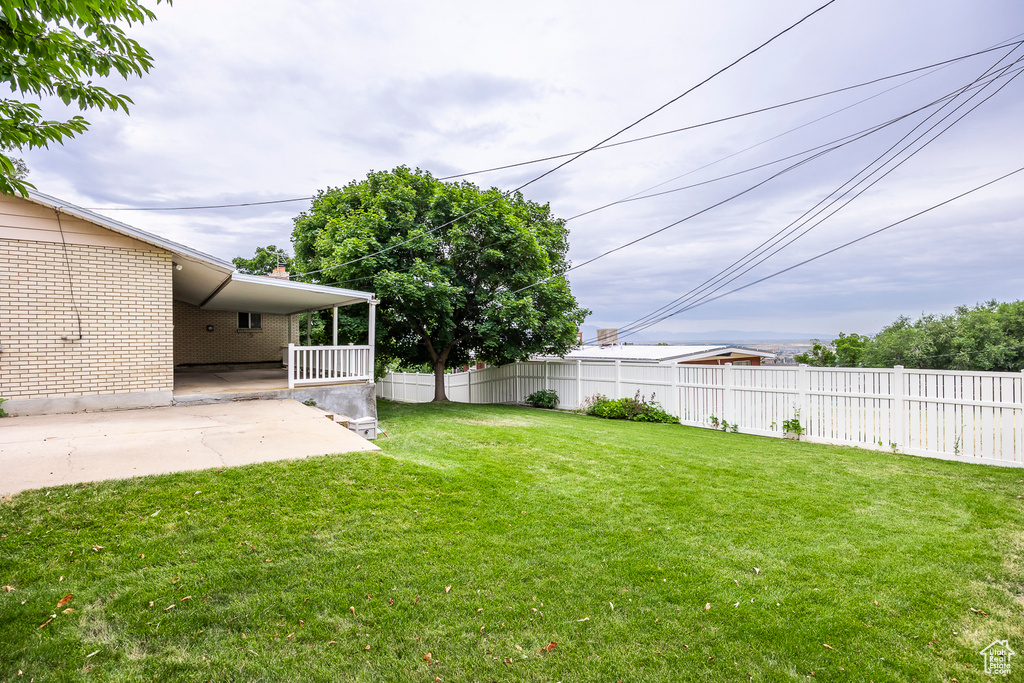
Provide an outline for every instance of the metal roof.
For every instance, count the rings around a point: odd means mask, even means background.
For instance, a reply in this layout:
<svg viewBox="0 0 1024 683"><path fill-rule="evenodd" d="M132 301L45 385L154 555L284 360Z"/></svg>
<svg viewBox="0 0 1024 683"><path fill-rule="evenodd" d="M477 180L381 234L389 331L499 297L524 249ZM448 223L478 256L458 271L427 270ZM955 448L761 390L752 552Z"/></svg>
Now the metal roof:
<svg viewBox="0 0 1024 683"><path fill-rule="evenodd" d="M89 222L114 232L169 251L177 267L172 272L173 298L210 310L247 311L274 314L289 314L366 302L374 299L373 293L238 273L232 264L216 257L31 189L26 199Z"/></svg>
<svg viewBox="0 0 1024 683"><path fill-rule="evenodd" d="M619 360L623 361L657 363L682 362L726 355L733 356L755 356L771 358L776 357L773 353L735 346L649 345L610 345L606 346L586 346L575 349L564 356L566 360L612 361Z"/></svg>

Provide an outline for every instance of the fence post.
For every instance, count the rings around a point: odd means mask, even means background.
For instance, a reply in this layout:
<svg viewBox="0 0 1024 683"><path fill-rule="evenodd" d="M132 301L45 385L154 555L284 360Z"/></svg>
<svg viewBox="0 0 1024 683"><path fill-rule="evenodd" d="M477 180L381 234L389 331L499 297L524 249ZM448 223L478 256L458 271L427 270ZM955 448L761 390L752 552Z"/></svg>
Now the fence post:
<svg viewBox="0 0 1024 683"><path fill-rule="evenodd" d="M471 404L473 403L472 396L472 374L473 370L471 368L467 370L467 391L468 403Z"/></svg>
<svg viewBox="0 0 1024 683"><path fill-rule="evenodd" d="M904 384L904 366L897 365L893 367L892 412L890 419L890 436L893 440L894 448L903 450L904 446L905 425L904 423L905 409Z"/></svg>
<svg viewBox="0 0 1024 683"><path fill-rule="evenodd" d="M579 411L583 406L583 361L578 358L577 361L577 410Z"/></svg>
<svg viewBox="0 0 1024 683"><path fill-rule="evenodd" d="M680 394L679 377L679 373L680 365L676 363L669 366L671 377L672 405L675 409L675 415L682 421L682 402Z"/></svg>
<svg viewBox="0 0 1024 683"><path fill-rule="evenodd" d="M808 364L800 364L797 368L797 378L796 385L797 391L796 410L800 412L801 425L809 436L810 421L808 393L809 387Z"/></svg>
<svg viewBox="0 0 1024 683"><path fill-rule="evenodd" d="M1016 452L1015 454L1017 462L1024 462L1024 370L1021 370L1021 386L1017 396L1019 405L1019 414L1015 422L1017 427L1016 432Z"/></svg>
<svg viewBox="0 0 1024 683"><path fill-rule="evenodd" d="M723 388L722 421L724 423L732 424L733 414L732 406L733 402L733 397L732 386L733 382L732 371L733 366L731 362L723 364Z"/></svg>
<svg viewBox="0 0 1024 683"><path fill-rule="evenodd" d="M543 387L546 392L549 388L549 364L546 360L542 362L544 367Z"/></svg>
<svg viewBox="0 0 1024 683"><path fill-rule="evenodd" d="M614 399L618 399L622 398L621 393L621 360L616 358L615 363L615 390Z"/></svg>

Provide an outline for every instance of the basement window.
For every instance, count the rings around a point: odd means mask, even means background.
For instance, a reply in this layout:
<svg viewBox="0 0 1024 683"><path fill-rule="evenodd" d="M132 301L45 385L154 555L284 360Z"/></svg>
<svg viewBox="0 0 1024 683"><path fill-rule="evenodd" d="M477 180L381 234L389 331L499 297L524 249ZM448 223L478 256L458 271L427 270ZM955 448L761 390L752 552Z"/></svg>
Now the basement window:
<svg viewBox="0 0 1024 683"><path fill-rule="evenodd" d="M261 313L238 312L238 329L245 329L254 330L263 328L262 327Z"/></svg>

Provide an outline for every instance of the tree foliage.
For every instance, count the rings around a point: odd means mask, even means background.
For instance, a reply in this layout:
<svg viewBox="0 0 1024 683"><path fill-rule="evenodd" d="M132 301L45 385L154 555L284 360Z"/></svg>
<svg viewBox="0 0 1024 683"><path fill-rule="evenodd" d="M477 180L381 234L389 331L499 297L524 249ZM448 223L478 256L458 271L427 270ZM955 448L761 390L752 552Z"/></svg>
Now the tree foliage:
<svg viewBox="0 0 1024 683"><path fill-rule="evenodd" d="M78 114L63 121L45 120L39 104L23 101L24 97L54 97L81 110L98 109L126 110L132 102L128 96L110 92L90 79L117 74L126 79L132 75L140 76L152 67L152 57L135 40L128 38L119 22L129 25L155 19L155 14L136 0L0 0L0 77L19 98L0 98L0 150L47 147L52 142L59 143L87 130L89 123ZM25 193L30 184L17 174L18 169L10 156L0 152L0 191L6 194Z"/></svg>
<svg viewBox="0 0 1024 683"><path fill-rule="evenodd" d="M832 367L836 365L837 357L829 342L822 343L820 339L812 339L812 348L804 353L798 354L794 354L793 358L798 363L821 367Z"/></svg>
<svg viewBox="0 0 1024 683"><path fill-rule="evenodd" d="M864 365L871 367L889 367L900 365L913 368L994 371L1018 371L1024 368L1024 301L1005 303L991 301L972 307L960 306L951 315L924 315L915 321L903 315L879 332L865 350Z"/></svg>
<svg viewBox="0 0 1024 683"><path fill-rule="evenodd" d="M380 301L377 318L377 354L411 364L429 363L435 372L435 400L445 400L443 370L465 364L473 357L494 364L509 363L539 353L566 353L577 341L577 330L588 312L578 306L564 277L568 244L564 221L553 217L548 206L526 200L518 193L508 196L496 189L481 190L469 182L447 183L433 178L428 172L401 167L385 172L372 172L363 180L317 193L308 212L296 217L293 235L296 271L310 273L308 280L374 292ZM365 328L365 314L342 309L350 317L357 315Z"/></svg>
<svg viewBox="0 0 1024 683"><path fill-rule="evenodd" d="M819 367L858 367L862 364L865 348L872 342L869 337L853 333L849 334L840 332L837 338L824 342L818 339L812 339L812 348L807 352L800 354L795 354L793 358L797 362Z"/></svg>
<svg viewBox="0 0 1024 683"><path fill-rule="evenodd" d="M285 250L274 245L270 245L266 247L257 247L253 258L236 257L232 259L232 263L239 272L247 274L260 275L270 275L279 264L283 264L290 272L292 259Z"/></svg>
<svg viewBox="0 0 1024 683"><path fill-rule="evenodd" d="M826 343L816 340L808 353L794 355L795 361L819 366L860 367L892 367L896 365L920 369L935 369L1015 372L1024 369L1024 301L1005 303L991 301L972 307L960 306L950 315L926 314L915 320L903 315L873 337L840 333L836 339Z"/></svg>

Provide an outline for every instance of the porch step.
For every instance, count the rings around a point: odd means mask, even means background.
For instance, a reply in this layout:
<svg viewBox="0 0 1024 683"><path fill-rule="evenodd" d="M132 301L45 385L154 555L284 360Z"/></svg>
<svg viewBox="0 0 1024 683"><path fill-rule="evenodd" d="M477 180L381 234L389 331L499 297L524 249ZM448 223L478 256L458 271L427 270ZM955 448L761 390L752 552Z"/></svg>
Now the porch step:
<svg viewBox="0 0 1024 683"><path fill-rule="evenodd" d="M354 423L354 419L349 417L345 415L326 412L325 414L327 418L349 429L349 423Z"/></svg>
<svg viewBox="0 0 1024 683"><path fill-rule="evenodd" d="M325 416L334 422L354 432L368 440L375 440L377 433L377 422L375 418L367 417L355 419L342 414L332 413L325 410Z"/></svg>

